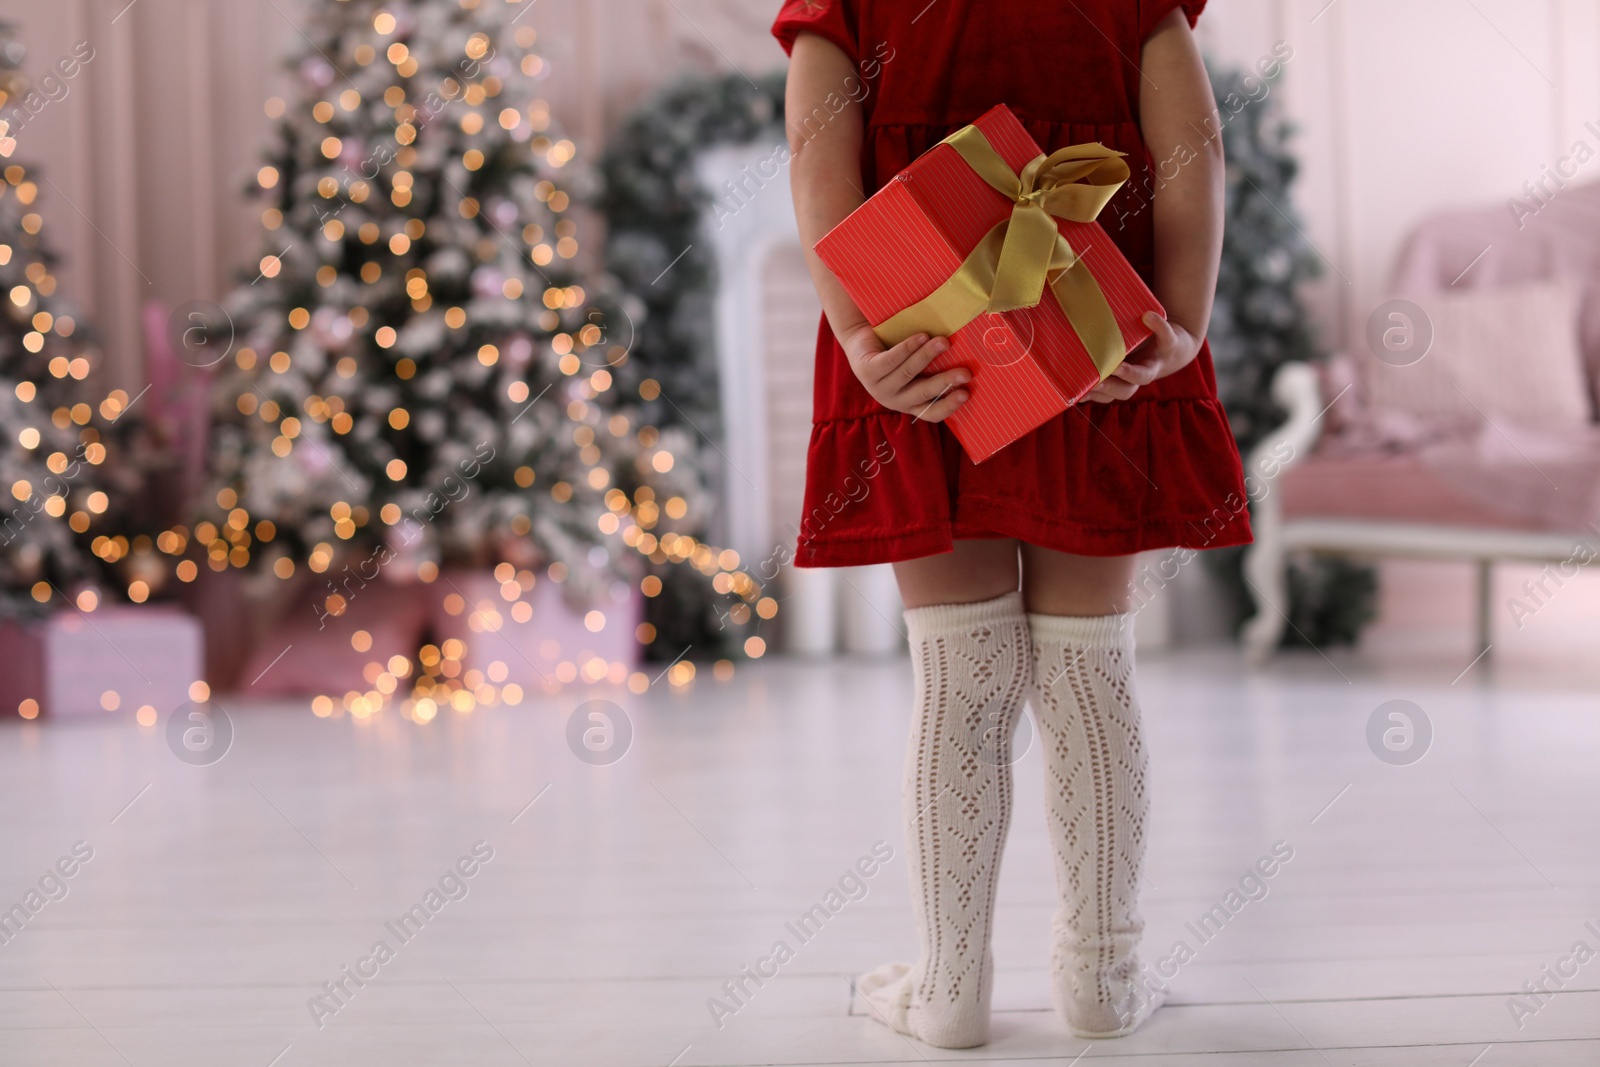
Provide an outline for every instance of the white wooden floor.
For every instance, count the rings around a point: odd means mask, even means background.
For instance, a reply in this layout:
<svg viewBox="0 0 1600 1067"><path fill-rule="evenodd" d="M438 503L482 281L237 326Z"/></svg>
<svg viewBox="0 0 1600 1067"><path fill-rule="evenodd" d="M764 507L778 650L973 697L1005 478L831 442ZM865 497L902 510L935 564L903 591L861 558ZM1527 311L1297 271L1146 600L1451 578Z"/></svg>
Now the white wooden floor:
<svg viewBox="0 0 1600 1067"><path fill-rule="evenodd" d="M849 976L914 948L896 804L910 674L904 663L767 661L719 685L705 671L689 692L605 693L626 707L636 734L620 762L596 767L573 756L564 729L580 692L414 725L386 712L378 721L322 720L299 708L231 705L237 737L221 763L192 768L173 757L161 732L133 724L8 724L0 729L0 909L9 909L81 840L94 854L0 951L0 1064L89 1066L711 1065L965 1062L1021 1065L1126 1058L1131 1065L1600 1065L1600 957L1582 964L1563 990L1518 1027L1507 1000L1583 942L1600 953L1600 701L1590 658L1479 664L1451 683L1470 657L1447 650L1384 658L1379 655L1294 656L1252 676L1224 650L1145 657L1140 666L1155 774L1145 958L1159 958L1181 937L1198 948L1172 981L1172 1003L1134 1037L1093 1043L1072 1038L1048 1008L1046 936L1052 893L1036 749L1021 760L1018 812L1003 871L997 925L997 1012L990 1046L954 1054L898 1038L851 1007ZM1367 747L1366 725L1373 708L1396 697L1417 702L1434 724L1430 752L1413 766L1388 766ZM1204 946L1186 929L1281 840L1294 857ZM786 928L880 840L896 854L805 944ZM389 927L481 840L494 853L408 942ZM707 1003L781 939L795 956L717 1027ZM307 1001L384 940L395 951L319 1030Z"/></svg>

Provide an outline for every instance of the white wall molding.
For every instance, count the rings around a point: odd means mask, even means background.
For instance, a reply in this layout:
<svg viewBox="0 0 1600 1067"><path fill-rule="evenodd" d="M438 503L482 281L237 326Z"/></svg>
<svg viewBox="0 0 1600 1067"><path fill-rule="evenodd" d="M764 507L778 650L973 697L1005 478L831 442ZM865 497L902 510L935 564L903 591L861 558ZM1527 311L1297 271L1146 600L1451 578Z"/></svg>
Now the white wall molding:
<svg viewBox="0 0 1600 1067"><path fill-rule="evenodd" d="M772 177L757 173L763 161L770 161L779 140L713 148L698 158L700 183L717 197L722 209L709 212L704 220L705 238L715 252L719 282L715 305L721 406L728 470L723 480L723 537L744 559L765 560L777 543L771 520L771 490L766 469L769 451L765 362L761 357L764 338L761 267L776 247L799 243L792 205L787 166L777 166ZM743 184L750 194L730 201L724 183ZM762 184L757 188L749 179L753 173Z"/></svg>
<svg viewBox="0 0 1600 1067"><path fill-rule="evenodd" d="M1335 266L1307 292L1325 337L1337 346L1359 338L1364 309L1381 299L1401 235L1422 215L1445 206L1502 202L1585 135L1584 122L1600 117L1600 9L1590 0L1413 0L1231 0L1212 4L1200 22L1203 46L1221 61L1252 67L1281 38L1296 48L1278 95L1299 132L1294 144L1303 166L1295 197L1308 236ZM270 128L260 102L284 85L279 65L306 0L257 4L211 0L109 0L0 0L0 16L18 23L35 75L85 39L97 52L64 101L51 104L22 137L17 157L57 184L73 206L42 185L47 231L64 256L62 291L91 316L107 341L108 358L128 376L137 374L138 308L150 296L175 302L219 295L263 247L258 205L240 195ZM641 100L686 70L759 72L783 65L783 54L767 33L773 0L539 0L525 20L537 30L551 70L541 89L587 162L595 159L606 135ZM585 249L598 247L597 235L585 224ZM151 278L149 285L127 266L124 254Z"/></svg>

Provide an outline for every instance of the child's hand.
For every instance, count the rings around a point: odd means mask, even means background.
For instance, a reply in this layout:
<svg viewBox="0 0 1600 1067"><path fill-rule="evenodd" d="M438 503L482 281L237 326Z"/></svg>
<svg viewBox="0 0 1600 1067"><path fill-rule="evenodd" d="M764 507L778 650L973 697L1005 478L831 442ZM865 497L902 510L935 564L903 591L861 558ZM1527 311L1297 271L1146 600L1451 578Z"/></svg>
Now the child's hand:
<svg viewBox="0 0 1600 1067"><path fill-rule="evenodd" d="M1102 403L1129 399L1141 386L1180 371L1196 358L1202 341L1181 326L1170 322L1155 312L1147 312L1142 319L1154 332L1150 338L1131 353L1117 369L1086 396L1086 400Z"/></svg>
<svg viewBox="0 0 1600 1067"><path fill-rule="evenodd" d="M955 368L927 376L921 375L929 362L949 349L949 340L920 334L887 349L868 324L862 323L840 340L854 372L874 400L890 410L913 415L924 421L941 422L968 399L968 391L960 387L971 381L971 372L964 368Z"/></svg>

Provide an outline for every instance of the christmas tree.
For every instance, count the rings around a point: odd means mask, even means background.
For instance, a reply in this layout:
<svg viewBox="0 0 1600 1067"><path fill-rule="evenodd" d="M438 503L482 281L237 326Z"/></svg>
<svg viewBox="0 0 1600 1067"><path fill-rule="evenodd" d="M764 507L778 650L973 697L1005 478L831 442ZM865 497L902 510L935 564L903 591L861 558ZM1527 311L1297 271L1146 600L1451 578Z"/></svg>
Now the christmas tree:
<svg viewBox="0 0 1600 1067"><path fill-rule="evenodd" d="M1263 78L1212 68L1211 81L1224 118L1222 137L1227 165L1226 224L1215 306L1208 331L1221 398L1242 454L1250 450L1287 417L1271 396L1271 384L1279 367L1290 361L1313 362L1326 358L1299 295L1300 287L1320 274L1321 263L1300 228L1292 207L1292 187L1299 165L1288 145L1293 130L1283 119L1271 94L1279 73ZM1288 643L1352 643L1375 614L1376 573L1369 567L1330 557L1291 565ZM1255 609L1244 584L1241 549L1223 549L1209 554L1209 562L1234 597L1236 625ZM1252 489L1261 473L1247 470Z"/></svg>
<svg viewBox="0 0 1600 1067"><path fill-rule="evenodd" d="M1276 372L1284 363L1317 361L1324 358L1297 290L1321 273L1321 263L1301 233L1291 205L1291 190L1299 165L1286 144L1292 131L1278 114L1274 99L1250 92L1242 71L1213 69L1211 75L1215 94L1226 117L1221 134L1227 163L1227 212L1215 307L1207 334L1213 350L1220 394L1241 449L1248 450L1281 422L1285 414L1270 397L1270 386ZM1252 79L1250 83L1271 90L1277 79Z"/></svg>
<svg viewBox="0 0 1600 1067"><path fill-rule="evenodd" d="M126 537L90 536L106 525L108 510L134 494L126 482L113 475L107 462L133 420L118 421L133 401L124 390L100 388L101 355L76 317L57 297L56 259L44 238L40 188L20 164L6 163L0 185L0 284L5 314L0 316L0 424L6 431L0 446L0 482L8 496L0 521L0 617L34 617L67 600L84 612L97 607L104 587L122 584L102 566L124 561L134 548ZM28 91L21 65L24 51L11 26L0 22L0 109ZM10 160L18 145L6 123L0 121L0 159ZM148 597L151 582L137 577L127 583L126 593L137 602ZM149 554L148 537L137 548Z"/></svg>
<svg viewBox="0 0 1600 1067"><path fill-rule="evenodd" d="M624 119L599 162L595 204L606 220L606 265L615 286L627 295L620 303L637 332L630 357L654 383L644 407L655 424L688 432L696 469L721 471L723 483L731 475L716 439L721 436L714 314L716 279L714 256L702 233L714 215L715 195L703 187L695 170L699 156L716 145L783 142L784 73L780 71L752 79L741 74L684 78L661 91ZM771 616L778 602L758 595L749 603L725 605L705 583L681 568L654 566L663 588L649 603L649 618L674 652L689 644L700 647L723 640L730 622L742 625ZM762 578L772 579L773 566L756 564Z"/></svg>
<svg viewBox="0 0 1600 1067"><path fill-rule="evenodd" d="M636 407L660 388L629 365L627 326L579 283L577 227L561 179L576 154L534 89L544 68L527 0L323 0L311 9L289 64L296 85L288 100L269 100L275 138L256 177L267 235L265 254L209 329L234 341L218 385L210 487L196 532L214 569L245 568L263 582L292 579L303 566L326 577L328 613L340 614L342 575L395 567L431 581L442 563L508 567L519 576L540 568L581 599L619 580L638 580L647 596L659 594L660 579L641 574L643 559L690 563L736 598L738 561L679 531L702 521L705 504L682 430L647 424Z"/></svg>

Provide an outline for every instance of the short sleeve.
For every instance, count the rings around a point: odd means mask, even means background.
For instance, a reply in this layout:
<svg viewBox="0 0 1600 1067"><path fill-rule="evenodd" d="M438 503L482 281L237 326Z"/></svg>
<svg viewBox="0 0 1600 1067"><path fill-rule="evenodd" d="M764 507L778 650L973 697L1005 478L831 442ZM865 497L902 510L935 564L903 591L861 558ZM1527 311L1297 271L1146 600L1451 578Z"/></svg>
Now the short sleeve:
<svg viewBox="0 0 1600 1067"><path fill-rule="evenodd" d="M785 0L771 30L787 53L791 53L794 42L801 32L815 33L836 45L854 62L859 59L853 8L855 0Z"/></svg>
<svg viewBox="0 0 1600 1067"><path fill-rule="evenodd" d="M1174 10L1182 9L1192 30L1206 4L1206 0L1138 0L1140 15L1139 41L1147 39L1156 26Z"/></svg>

